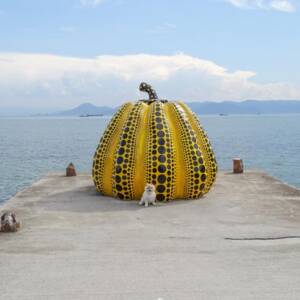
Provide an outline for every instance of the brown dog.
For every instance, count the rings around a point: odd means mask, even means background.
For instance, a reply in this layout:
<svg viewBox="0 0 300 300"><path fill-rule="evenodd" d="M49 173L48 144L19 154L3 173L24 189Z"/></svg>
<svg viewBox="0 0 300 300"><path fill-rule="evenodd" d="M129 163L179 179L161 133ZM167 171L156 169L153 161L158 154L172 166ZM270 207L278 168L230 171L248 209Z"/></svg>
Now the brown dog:
<svg viewBox="0 0 300 300"><path fill-rule="evenodd" d="M4 212L1 217L1 221L0 232L15 232L19 230L20 226L20 222L17 221L15 213L7 211L8 212Z"/></svg>

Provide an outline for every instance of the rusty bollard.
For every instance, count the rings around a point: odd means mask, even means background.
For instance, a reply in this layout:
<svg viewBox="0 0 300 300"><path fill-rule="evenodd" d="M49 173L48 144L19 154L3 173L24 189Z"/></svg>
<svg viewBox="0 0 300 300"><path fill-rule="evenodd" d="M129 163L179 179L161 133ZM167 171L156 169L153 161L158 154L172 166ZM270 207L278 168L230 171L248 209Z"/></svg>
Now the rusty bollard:
<svg viewBox="0 0 300 300"><path fill-rule="evenodd" d="M7 212L3 212L3 213L1 216L0 228L0 232L8 233L9 232L15 232L19 230L20 228L20 222L17 220L16 215L15 213L10 211L5 211Z"/></svg>
<svg viewBox="0 0 300 300"><path fill-rule="evenodd" d="M66 176L69 177L78 175L76 173L76 171L75 166L74 166L72 162L71 162L66 169Z"/></svg>
<svg viewBox="0 0 300 300"><path fill-rule="evenodd" d="M239 158L234 158L233 161L233 173L237 174L239 173L243 173L244 169L243 162L243 160Z"/></svg>

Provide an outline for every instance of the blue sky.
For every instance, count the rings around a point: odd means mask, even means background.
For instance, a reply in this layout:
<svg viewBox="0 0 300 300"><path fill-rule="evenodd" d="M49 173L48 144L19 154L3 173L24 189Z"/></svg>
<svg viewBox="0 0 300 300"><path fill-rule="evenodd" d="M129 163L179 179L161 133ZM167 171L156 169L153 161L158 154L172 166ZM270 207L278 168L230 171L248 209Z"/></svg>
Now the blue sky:
<svg viewBox="0 0 300 300"><path fill-rule="evenodd" d="M300 99L300 14L300 4L298 0L200 0L174 1L112 0L54 0L48 1L18 0L0 1L0 68L5 71L0 76L0 107L14 106L47 107L69 107L88 101L100 105L117 105L128 99L134 99L140 96L136 90L139 81L148 80L154 84L165 98L179 98L189 101L210 101L256 99Z"/></svg>

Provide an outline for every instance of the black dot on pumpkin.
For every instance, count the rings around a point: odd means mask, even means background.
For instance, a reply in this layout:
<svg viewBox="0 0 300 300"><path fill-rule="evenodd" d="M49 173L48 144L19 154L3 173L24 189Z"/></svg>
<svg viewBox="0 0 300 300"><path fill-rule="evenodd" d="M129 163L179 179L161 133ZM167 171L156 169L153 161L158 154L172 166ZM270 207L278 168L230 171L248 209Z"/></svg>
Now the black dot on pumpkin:
<svg viewBox="0 0 300 300"><path fill-rule="evenodd" d="M159 201L163 201L165 198L166 197L162 194L157 194L156 200L157 199Z"/></svg>
<svg viewBox="0 0 300 300"><path fill-rule="evenodd" d="M118 157L117 159L117 163L120 164L123 162L123 157Z"/></svg>
<svg viewBox="0 0 300 300"><path fill-rule="evenodd" d="M166 161L166 157L164 155L160 155L158 158L159 162L163 162L162 163Z"/></svg>
<svg viewBox="0 0 300 300"><path fill-rule="evenodd" d="M200 170L203 174L205 171L205 166L203 164L200 168Z"/></svg>
<svg viewBox="0 0 300 300"><path fill-rule="evenodd" d="M156 120L157 123L161 123L161 118L157 117Z"/></svg>
<svg viewBox="0 0 300 300"><path fill-rule="evenodd" d="M115 175L115 180L117 183L121 182L121 177L117 175L116 177Z"/></svg>
<svg viewBox="0 0 300 300"><path fill-rule="evenodd" d="M157 179L159 183L164 183L166 180L166 176L164 175L159 175Z"/></svg>
<svg viewBox="0 0 300 300"><path fill-rule="evenodd" d="M125 146L126 145L126 141L124 140L122 140L120 144L122 145L120 146Z"/></svg>
<svg viewBox="0 0 300 300"><path fill-rule="evenodd" d="M161 138L165 136L163 135L165 135L163 131L158 131L157 135L159 136L157 137L161 137Z"/></svg>
<svg viewBox="0 0 300 300"><path fill-rule="evenodd" d="M153 179L156 179L156 175L154 173L152 176Z"/></svg>
<svg viewBox="0 0 300 300"><path fill-rule="evenodd" d="M159 145L158 152L161 154L165 153L166 149L164 148L166 147L160 146Z"/></svg>
<svg viewBox="0 0 300 300"><path fill-rule="evenodd" d="M159 185L157 186L157 190L159 193L163 193L165 190L166 189L164 185Z"/></svg>
<svg viewBox="0 0 300 300"><path fill-rule="evenodd" d="M124 195L120 193L117 194L117 195L120 199L124 199Z"/></svg>
<svg viewBox="0 0 300 300"><path fill-rule="evenodd" d="M127 133L123 134L123 138L125 139L129 136L126 134Z"/></svg>
<svg viewBox="0 0 300 300"><path fill-rule="evenodd" d="M195 184L199 184L199 180L197 178L194 182Z"/></svg>
<svg viewBox="0 0 300 300"><path fill-rule="evenodd" d="M203 162L203 160L201 156L198 161L201 165Z"/></svg>
<svg viewBox="0 0 300 300"><path fill-rule="evenodd" d="M161 124L157 124L156 127L159 131L160 130L163 128L163 125Z"/></svg>
<svg viewBox="0 0 300 300"><path fill-rule="evenodd" d="M195 173L194 176L195 178L199 178L200 177L199 173Z"/></svg>
<svg viewBox="0 0 300 300"><path fill-rule="evenodd" d="M198 167L195 167L194 170L196 172L200 171L199 170Z"/></svg>
<svg viewBox="0 0 300 300"><path fill-rule="evenodd" d="M163 138L159 138L158 143L160 145L164 145L165 144L165 140Z"/></svg>
<svg viewBox="0 0 300 300"><path fill-rule="evenodd" d="M166 171L166 167L163 165L159 165L158 167L158 171L162 173L164 173Z"/></svg>
<svg viewBox="0 0 300 300"><path fill-rule="evenodd" d="M121 173L122 169L120 166L117 166L116 169L116 173Z"/></svg>
<svg viewBox="0 0 300 300"><path fill-rule="evenodd" d="M118 184L116 186L117 191L122 191L122 186Z"/></svg>
<svg viewBox="0 0 300 300"><path fill-rule="evenodd" d="M121 155L124 154L125 150L124 148L120 148L118 152L120 156Z"/></svg>
<svg viewBox="0 0 300 300"><path fill-rule="evenodd" d="M203 190L205 188L205 184L201 184L200 186L200 190Z"/></svg>
<svg viewBox="0 0 300 300"><path fill-rule="evenodd" d="M157 171L156 167L155 169L154 167L152 170L153 173L156 173Z"/></svg>
<svg viewBox="0 0 300 300"><path fill-rule="evenodd" d="M207 175L203 174L201 176L201 181L205 181L206 180L206 176Z"/></svg>

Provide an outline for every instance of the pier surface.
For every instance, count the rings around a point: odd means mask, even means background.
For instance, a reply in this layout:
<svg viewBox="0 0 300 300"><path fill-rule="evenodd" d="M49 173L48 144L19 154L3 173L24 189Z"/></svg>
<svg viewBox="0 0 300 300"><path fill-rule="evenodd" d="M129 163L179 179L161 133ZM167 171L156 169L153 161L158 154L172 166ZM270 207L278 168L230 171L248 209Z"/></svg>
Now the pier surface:
<svg viewBox="0 0 300 300"><path fill-rule="evenodd" d="M0 211L13 208L23 225L18 233L0 234L0 299L127 299L131 300L216 299L300 299L300 191L286 185L262 172L250 172L239 175L219 172L217 181L212 191L202 199L158 204L156 207L142 208L135 202L126 202L97 195L90 176L65 177L55 174L45 177L0 206Z"/></svg>

